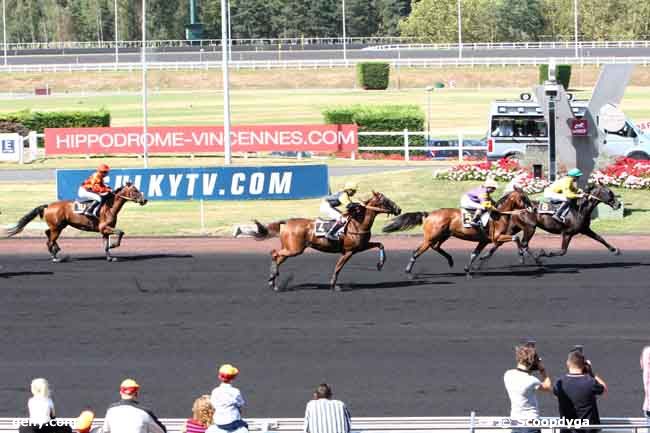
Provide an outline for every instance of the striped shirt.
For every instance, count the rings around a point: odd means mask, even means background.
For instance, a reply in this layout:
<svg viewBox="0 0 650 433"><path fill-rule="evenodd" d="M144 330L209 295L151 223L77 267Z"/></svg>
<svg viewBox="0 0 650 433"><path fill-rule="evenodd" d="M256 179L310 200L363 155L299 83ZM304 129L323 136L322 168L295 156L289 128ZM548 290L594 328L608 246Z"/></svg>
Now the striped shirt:
<svg viewBox="0 0 650 433"><path fill-rule="evenodd" d="M199 421L192 419L188 419L186 422L186 433L205 433L207 429L207 426L202 425Z"/></svg>
<svg viewBox="0 0 650 433"><path fill-rule="evenodd" d="M643 380L645 395L643 406L643 410L650 413L650 346L646 346L643 350L641 356L640 362L643 373Z"/></svg>
<svg viewBox="0 0 650 433"><path fill-rule="evenodd" d="M309 401L306 407L304 423L304 433L349 433L351 424L349 411L344 403L338 400L322 399L318 399Z"/></svg>

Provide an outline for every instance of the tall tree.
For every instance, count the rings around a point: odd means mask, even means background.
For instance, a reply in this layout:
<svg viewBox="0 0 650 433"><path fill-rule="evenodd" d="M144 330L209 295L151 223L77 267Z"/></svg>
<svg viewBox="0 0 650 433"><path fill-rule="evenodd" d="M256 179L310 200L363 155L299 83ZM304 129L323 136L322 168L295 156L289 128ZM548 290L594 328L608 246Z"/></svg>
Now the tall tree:
<svg viewBox="0 0 650 433"><path fill-rule="evenodd" d="M497 24L497 38L502 41L534 41L539 40L544 30L544 21L542 13L542 8L540 0L500 0L497 4L496 10Z"/></svg>

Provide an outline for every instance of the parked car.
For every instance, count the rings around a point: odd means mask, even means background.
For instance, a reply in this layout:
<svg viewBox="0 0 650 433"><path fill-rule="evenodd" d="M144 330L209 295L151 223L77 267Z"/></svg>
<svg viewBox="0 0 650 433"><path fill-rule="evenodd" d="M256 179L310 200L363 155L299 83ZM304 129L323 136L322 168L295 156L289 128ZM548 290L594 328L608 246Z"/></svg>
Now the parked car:
<svg viewBox="0 0 650 433"><path fill-rule="evenodd" d="M444 139L430 138L426 146L435 148L427 151L428 156L435 159L459 159L459 151L454 149L442 149L438 150L434 147L458 147L458 139ZM482 139L463 139L463 147L481 147L485 148L484 150L474 149L463 149L463 158L485 158L487 150L485 137Z"/></svg>

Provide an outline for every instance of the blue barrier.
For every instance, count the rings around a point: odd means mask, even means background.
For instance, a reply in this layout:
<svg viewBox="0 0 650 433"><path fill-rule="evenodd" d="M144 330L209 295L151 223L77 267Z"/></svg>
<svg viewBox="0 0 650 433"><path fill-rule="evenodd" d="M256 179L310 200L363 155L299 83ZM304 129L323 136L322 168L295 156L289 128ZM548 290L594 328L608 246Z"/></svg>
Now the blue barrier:
<svg viewBox="0 0 650 433"><path fill-rule="evenodd" d="M328 194L328 169L326 165L298 165L294 166L244 167L186 168L138 169L112 169L106 183L114 189L128 181L132 182L151 200L190 200L194 199L213 200L257 200L280 199L301 199L322 197ZM57 196L59 200L71 200L77 197L78 188L93 170L57 170Z"/></svg>

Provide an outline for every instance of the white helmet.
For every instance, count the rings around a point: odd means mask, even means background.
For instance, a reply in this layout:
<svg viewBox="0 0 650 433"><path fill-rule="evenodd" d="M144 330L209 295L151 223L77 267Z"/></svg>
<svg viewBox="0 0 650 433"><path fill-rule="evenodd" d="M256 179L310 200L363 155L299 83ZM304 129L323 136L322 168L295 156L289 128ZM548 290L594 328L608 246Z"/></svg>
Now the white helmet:
<svg viewBox="0 0 650 433"><path fill-rule="evenodd" d="M482 186L486 188L492 188L497 189L499 185L498 184L495 180L491 178L487 178L484 182Z"/></svg>

